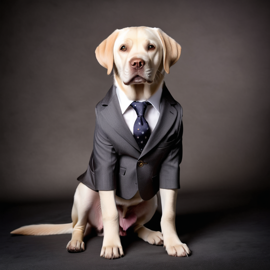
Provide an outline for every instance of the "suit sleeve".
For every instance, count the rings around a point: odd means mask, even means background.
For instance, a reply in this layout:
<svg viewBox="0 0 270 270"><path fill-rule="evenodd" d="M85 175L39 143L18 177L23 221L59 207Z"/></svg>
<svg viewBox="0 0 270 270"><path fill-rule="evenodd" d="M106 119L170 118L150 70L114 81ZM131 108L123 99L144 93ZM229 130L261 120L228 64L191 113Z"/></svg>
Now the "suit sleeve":
<svg viewBox="0 0 270 270"><path fill-rule="evenodd" d="M115 172L117 160L118 160L116 151L115 150L109 139L102 128L102 125L104 125L99 116L96 108L96 123L94 136L93 155L93 163L95 178L95 186L96 190L104 190L102 191L112 190L116 189L116 185Z"/></svg>
<svg viewBox="0 0 270 270"><path fill-rule="evenodd" d="M181 123L179 128L178 135L176 141L177 142L173 145L171 150L163 162L161 166L159 177L159 187L165 189L179 189L180 187L180 180L179 182L180 174L180 166L179 166L182 160L183 149L182 148L183 127L183 123L181 119Z"/></svg>

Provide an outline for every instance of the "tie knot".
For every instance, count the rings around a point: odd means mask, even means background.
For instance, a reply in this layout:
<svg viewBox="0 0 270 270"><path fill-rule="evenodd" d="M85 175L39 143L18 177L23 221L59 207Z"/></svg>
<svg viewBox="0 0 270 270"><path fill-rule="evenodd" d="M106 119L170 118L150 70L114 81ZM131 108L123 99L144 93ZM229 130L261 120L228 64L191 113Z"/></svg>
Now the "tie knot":
<svg viewBox="0 0 270 270"><path fill-rule="evenodd" d="M135 101L131 103L131 105L136 112L137 114L137 116L144 116L145 111L147 107L147 106L149 103L145 101L143 102L139 102Z"/></svg>

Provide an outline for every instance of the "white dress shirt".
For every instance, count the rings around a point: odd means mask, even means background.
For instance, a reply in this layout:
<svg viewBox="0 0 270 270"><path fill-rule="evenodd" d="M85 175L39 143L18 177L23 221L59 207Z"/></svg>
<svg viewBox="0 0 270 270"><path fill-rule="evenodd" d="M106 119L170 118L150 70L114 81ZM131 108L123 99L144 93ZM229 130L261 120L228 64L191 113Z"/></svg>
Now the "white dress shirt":
<svg viewBox="0 0 270 270"><path fill-rule="evenodd" d="M130 105L134 100L130 100L119 86L117 82L115 80L116 92L119 102L121 111L123 115L124 119L132 134L133 134L133 130L134 124L137 118L137 114L136 112ZM152 133L158 121L160 113L160 100L162 92L162 87L163 83L162 82L159 88L147 101L152 104L152 106L149 104L146 109L144 116L149 125L151 132ZM136 100L141 102L146 100Z"/></svg>

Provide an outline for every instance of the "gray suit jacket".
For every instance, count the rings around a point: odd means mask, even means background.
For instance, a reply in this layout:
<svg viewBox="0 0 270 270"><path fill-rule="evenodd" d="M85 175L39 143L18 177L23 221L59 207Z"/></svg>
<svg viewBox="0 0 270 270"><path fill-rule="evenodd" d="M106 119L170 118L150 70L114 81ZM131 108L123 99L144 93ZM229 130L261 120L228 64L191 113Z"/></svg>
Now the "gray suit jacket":
<svg viewBox="0 0 270 270"><path fill-rule="evenodd" d="M89 165L85 173L78 177L78 180L93 190L112 190L116 189L116 194L125 199L129 199L133 197L138 190L143 200L150 200L157 192L159 188L170 189L176 189L180 188L179 179L180 165L182 158L182 135L183 131L182 118L182 108L180 104L174 100L164 82L160 105L160 115L156 126L142 152L127 125L121 112L114 84L110 89L104 98L97 104L95 109L96 115L96 124L94 138L93 150L90 159Z"/></svg>

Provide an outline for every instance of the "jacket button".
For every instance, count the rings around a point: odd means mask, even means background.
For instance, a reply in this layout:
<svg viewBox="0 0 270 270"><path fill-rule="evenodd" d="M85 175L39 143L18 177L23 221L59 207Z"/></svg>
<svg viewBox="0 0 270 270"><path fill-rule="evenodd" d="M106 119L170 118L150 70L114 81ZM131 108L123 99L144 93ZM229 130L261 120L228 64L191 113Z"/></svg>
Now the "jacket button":
<svg viewBox="0 0 270 270"><path fill-rule="evenodd" d="M139 159L138 164L139 167L143 167L144 165L144 163L141 159L140 161Z"/></svg>

